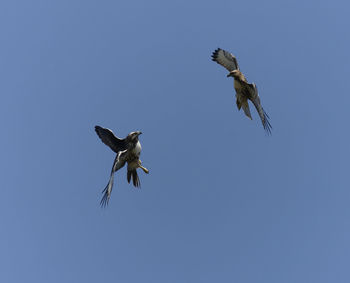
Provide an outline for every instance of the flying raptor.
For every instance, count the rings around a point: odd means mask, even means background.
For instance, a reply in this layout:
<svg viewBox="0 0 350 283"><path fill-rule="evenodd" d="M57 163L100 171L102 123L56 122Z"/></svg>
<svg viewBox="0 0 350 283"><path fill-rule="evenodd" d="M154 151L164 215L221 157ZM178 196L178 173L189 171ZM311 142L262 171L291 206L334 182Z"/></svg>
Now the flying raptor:
<svg viewBox="0 0 350 283"><path fill-rule="evenodd" d="M216 62L226 68L229 72L228 77L234 77L234 87L236 91L236 103L239 110L242 108L245 114L251 119L252 119L248 102L249 99L253 103L259 115L262 122L264 128L268 134L271 134L272 127L269 121L269 117L261 105L260 99L256 85L253 83L248 83L245 77L239 68L238 62L234 55L222 49L218 48L213 52L212 56L212 60Z"/></svg>
<svg viewBox="0 0 350 283"><path fill-rule="evenodd" d="M114 173L123 167L127 162L127 178L128 184L132 179L134 187L140 187L140 182L137 173L136 169L141 168L144 172L148 174L149 172L146 168L142 166L141 160L139 158L141 151L141 145L138 138L142 133L138 131L130 133L125 139L121 139L115 136L111 130L109 129L98 126L95 126L95 131L102 141L102 142L108 146L117 154L115 158L111 172L109 181L107 185L103 191L103 196L100 203L104 208L108 204L111 194L113 186L114 177Z"/></svg>

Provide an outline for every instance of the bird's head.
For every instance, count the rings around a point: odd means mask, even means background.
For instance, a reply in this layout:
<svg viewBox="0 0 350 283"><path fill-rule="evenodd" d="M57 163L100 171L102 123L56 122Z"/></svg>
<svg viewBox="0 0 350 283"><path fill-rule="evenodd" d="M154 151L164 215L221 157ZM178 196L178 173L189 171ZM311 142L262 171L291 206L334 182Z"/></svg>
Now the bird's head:
<svg viewBox="0 0 350 283"><path fill-rule="evenodd" d="M230 72L227 76L227 77L231 77L238 78L240 74L240 71L238 70L234 70Z"/></svg>
<svg viewBox="0 0 350 283"><path fill-rule="evenodd" d="M138 140L138 136L142 134L142 132L138 131L134 132L131 132L128 136L128 138L132 141L136 141Z"/></svg>

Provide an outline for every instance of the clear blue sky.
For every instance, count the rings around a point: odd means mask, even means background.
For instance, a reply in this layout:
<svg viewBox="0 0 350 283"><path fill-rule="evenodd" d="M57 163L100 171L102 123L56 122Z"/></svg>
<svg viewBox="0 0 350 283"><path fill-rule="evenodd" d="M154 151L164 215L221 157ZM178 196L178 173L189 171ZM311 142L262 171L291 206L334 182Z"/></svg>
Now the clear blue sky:
<svg viewBox="0 0 350 283"><path fill-rule="evenodd" d="M265 283L350 283L349 135L349 14L350 4L346 1L118 1L8 1L0 3L1 140L0 255L0 282L45 282L196 283L216 282ZM122 138L131 131L142 130L142 161L150 171L149 176L139 171L142 187L141 191L127 184L125 169L117 173L109 207L101 210L99 202L115 156L98 138L94 131L95 124L110 128ZM226 78L227 71L209 59L216 47L227 49L237 56L241 69L250 81L258 85L263 106L270 115L273 128L272 137L266 135L254 110L252 122L235 106L232 78Z"/></svg>

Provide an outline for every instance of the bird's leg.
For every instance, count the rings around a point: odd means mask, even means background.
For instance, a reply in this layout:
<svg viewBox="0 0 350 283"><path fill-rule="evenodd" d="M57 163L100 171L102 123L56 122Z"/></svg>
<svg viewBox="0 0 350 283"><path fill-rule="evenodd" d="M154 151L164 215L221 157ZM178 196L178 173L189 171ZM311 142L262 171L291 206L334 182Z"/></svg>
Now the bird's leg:
<svg viewBox="0 0 350 283"><path fill-rule="evenodd" d="M141 168L147 175L149 172L149 170L141 165L141 160L138 160L138 167Z"/></svg>
<svg viewBox="0 0 350 283"><path fill-rule="evenodd" d="M146 168L140 165L140 167L147 175L149 172L150 171Z"/></svg>

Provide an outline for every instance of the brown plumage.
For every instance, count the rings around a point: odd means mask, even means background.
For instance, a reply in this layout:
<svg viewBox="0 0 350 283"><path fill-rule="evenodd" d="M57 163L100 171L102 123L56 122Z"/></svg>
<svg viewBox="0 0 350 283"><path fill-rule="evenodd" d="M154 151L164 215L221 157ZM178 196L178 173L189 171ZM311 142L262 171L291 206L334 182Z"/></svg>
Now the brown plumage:
<svg viewBox="0 0 350 283"><path fill-rule="evenodd" d="M136 169L141 168L144 172L148 174L149 172L146 168L141 165L141 160L139 159L141 151L141 145L138 138L141 132L131 132L125 139L121 139L115 136L111 130L99 126L95 126L95 130L98 135L102 141L104 143L112 149L112 150L118 154L115 158L111 172L110 179L107 185L103 191L103 197L101 201L101 206L106 206L109 201L113 186L114 178L114 173L123 167L127 162L127 178L129 184L132 177L134 187L140 187L140 182L137 173Z"/></svg>
<svg viewBox="0 0 350 283"><path fill-rule="evenodd" d="M264 128L268 134L271 134L272 127L269 121L269 117L262 107L261 104L260 99L256 85L254 83L250 84L240 70L236 57L232 54L219 48L213 52L212 56L212 60L216 62L226 68L229 72L228 77L234 77L234 86L236 93L236 103L239 110L242 108L246 116L252 119L248 102L249 99L253 103L259 115L262 122Z"/></svg>

